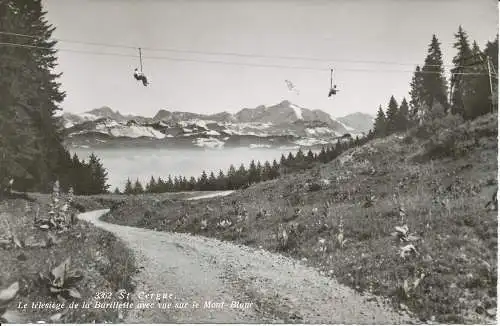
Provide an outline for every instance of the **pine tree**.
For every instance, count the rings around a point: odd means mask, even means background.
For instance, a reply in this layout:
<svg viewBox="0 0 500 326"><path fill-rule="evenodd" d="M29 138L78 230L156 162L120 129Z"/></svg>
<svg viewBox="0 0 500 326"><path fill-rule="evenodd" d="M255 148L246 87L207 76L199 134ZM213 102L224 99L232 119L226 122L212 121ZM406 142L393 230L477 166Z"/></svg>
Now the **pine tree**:
<svg viewBox="0 0 500 326"><path fill-rule="evenodd" d="M322 163L326 163L327 161L327 154L324 146L323 146L318 156L318 160Z"/></svg>
<svg viewBox="0 0 500 326"><path fill-rule="evenodd" d="M386 135L390 135L398 130L397 124L398 126L399 114L399 109L398 104L395 99L394 96L391 96L388 106L387 110L386 119Z"/></svg>
<svg viewBox="0 0 500 326"><path fill-rule="evenodd" d="M248 177L248 173L244 165L245 164L241 164L236 173L236 182L237 188L240 188L248 184L249 182Z"/></svg>
<svg viewBox="0 0 500 326"><path fill-rule="evenodd" d="M165 184L165 192L173 192L174 190L174 183L172 179L172 177L173 176L169 175L167 180Z"/></svg>
<svg viewBox="0 0 500 326"><path fill-rule="evenodd" d="M217 177L216 184L216 190L227 190L228 188L227 179L222 170L220 170Z"/></svg>
<svg viewBox="0 0 500 326"><path fill-rule="evenodd" d="M193 176L191 176L188 183L188 190L193 191L191 190L196 190L197 184L196 178Z"/></svg>
<svg viewBox="0 0 500 326"><path fill-rule="evenodd" d="M133 192L131 193L136 194L142 194L144 191L144 189L140 181L138 180L140 179L136 179L136 181L133 188Z"/></svg>
<svg viewBox="0 0 500 326"><path fill-rule="evenodd" d="M261 163L259 162L261 161L257 161L256 170L256 182L261 182L262 180L262 174L263 168Z"/></svg>
<svg viewBox="0 0 500 326"><path fill-rule="evenodd" d="M309 162L313 162L315 160L315 156L311 149L310 148L307 154L306 159Z"/></svg>
<svg viewBox="0 0 500 326"><path fill-rule="evenodd" d="M344 150L344 146L342 142L338 139L334 148L333 146L332 149L330 157L329 156L329 161L331 161L338 157Z"/></svg>
<svg viewBox="0 0 500 326"><path fill-rule="evenodd" d="M252 160L249 165L248 174L248 183L251 184L258 182L258 173L256 165L254 160Z"/></svg>
<svg viewBox="0 0 500 326"><path fill-rule="evenodd" d="M453 46L458 52L453 59L454 68L450 70L452 74L451 83L452 94L451 97L451 112L454 114L458 114L465 116L466 112L465 103L465 99L472 91L470 83L471 79L464 76L466 75L459 75L467 72L473 60L472 52L466 32L463 30L462 26L459 26L458 34L455 34L456 41Z"/></svg>
<svg viewBox="0 0 500 326"><path fill-rule="evenodd" d="M114 194L121 194L121 193L118 187L115 187Z"/></svg>
<svg viewBox="0 0 500 326"><path fill-rule="evenodd" d="M124 194L132 194L134 193L134 189L132 185L132 183L130 179L131 178L128 178L126 183L125 186L124 190Z"/></svg>
<svg viewBox="0 0 500 326"><path fill-rule="evenodd" d="M59 76L52 73L51 69L56 66L55 49L55 42L49 40L54 29L46 23L40 0L26 1L0 1L0 30L9 31L36 36L36 38L28 39L13 35L0 35L0 42L18 43L41 47L39 48L17 47L4 47L0 53L0 133L0 183L5 178L16 177L15 186L23 190L35 190L50 191L48 186L51 180L55 180L58 175L68 178L71 168L70 154L63 148L58 122L54 115L58 109L57 104L64 99L64 94L58 90L59 86L56 80Z"/></svg>
<svg viewBox="0 0 500 326"><path fill-rule="evenodd" d="M381 106L379 106L379 107L376 118L375 117L374 127L374 131L375 137L385 137L387 134L387 120L384 111L383 111Z"/></svg>
<svg viewBox="0 0 500 326"><path fill-rule="evenodd" d="M280 160L280 165L284 166L287 162L287 159L284 154L282 154Z"/></svg>
<svg viewBox="0 0 500 326"><path fill-rule="evenodd" d="M272 178L272 167L270 162L266 160L263 167L261 175L261 180L264 181L271 180Z"/></svg>
<svg viewBox="0 0 500 326"><path fill-rule="evenodd" d="M180 190L180 181L178 177L174 175L173 184L172 192L179 192Z"/></svg>
<svg viewBox="0 0 500 326"><path fill-rule="evenodd" d="M407 102L405 98L403 98L403 99L400 106L398 111L397 128L398 131L405 131L409 128L410 124L409 107Z"/></svg>
<svg viewBox="0 0 500 326"><path fill-rule="evenodd" d="M213 171L211 171L209 176L208 183L208 190L217 190L217 180Z"/></svg>
<svg viewBox="0 0 500 326"><path fill-rule="evenodd" d="M303 162L305 160L305 156L304 153L300 147L296 154L295 159L295 160L299 162Z"/></svg>
<svg viewBox="0 0 500 326"><path fill-rule="evenodd" d="M237 172L234 165L231 164L228 170L227 175L227 183L228 189L233 190L237 188L236 184L237 182L236 177L237 179L236 173L237 175Z"/></svg>
<svg viewBox="0 0 500 326"><path fill-rule="evenodd" d="M45 13L42 8L41 0L17 0L13 2L27 13L22 17L25 22L25 34L37 36L29 41L38 48L27 49L17 48L18 54L28 60L26 68L29 72L30 66L33 70L29 74L29 78L36 76L38 82L26 84L25 89L32 86L36 90L34 96L26 98L26 107L32 107L29 113L38 131L37 141L39 150L38 157L29 168L32 173L38 176L38 189L44 189L49 181L55 179L69 167L66 158L66 151L62 145L62 135L63 129L60 122L60 118L54 116L61 109L59 105L65 98L65 94L58 89L60 85L56 80L61 76L52 71L57 65L56 51L55 47L57 42L52 39L52 33L56 29L45 20Z"/></svg>
<svg viewBox="0 0 500 326"><path fill-rule="evenodd" d="M492 106L489 80L487 64L487 58L484 53L480 49L478 45L474 40L472 47L472 54L471 65L467 70L468 72L478 74L473 76L463 76L471 90L463 100L464 108L464 118L469 119L473 119L481 115L487 114L492 111Z"/></svg>
<svg viewBox="0 0 500 326"><path fill-rule="evenodd" d="M107 193L110 186L107 183L108 178L107 175L108 175L102 164L95 154L91 153L89 160L88 166L90 174L89 177L90 185L90 189L88 189L88 194L96 194Z"/></svg>
<svg viewBox="0 0 500 326"><path fill-rule="evenodd" d="M164 180L160 177L158 177L157 182L156 181L157 187L156 192L159 193L167 192L166 191L166 185Z"/></svg>
<svg viewBox="0 0 500 326"><path fill-rule="evenodd" d="M151 193L157 192L156 191L157 187L155 178L152 175L151 178L149 182L146 186L146 192Z"/></svg>
<svg viewBox="0 0 500 326"><path fill-rule="evenodd" d="M417 66L414 73L410 86L410 101L409 105L410 107L410 111L409 115L411 123L414 125L418 123L423 113L424 109L424 95L423 74L421 71L421 67Z"/></svg>
<svg viewBox="0 0 500 326"><path fill-rule="evenodd" d="M439 42L435 34L433 37L428 49L428 54L425 60L424 66L422 67L423 79L423 88L424 92L423 97L423 101L426 106L424 110L431 110L438 104L444 108L446 113L448 107L447 92L447 83L444 74L443 60ZM428 112L424 111L424 115Z"/></svg>
<svg viewBox="0 0 500 326"><path fill-rule="evenodd" d="M190 190L189 187L189 182L185 176L183 176L180 183L181 183L181 189L182 191L186 191Z"/></svg>
<svg viewBox="0 0 500 326"><path fill-rule="evenodd" d="M205 171L206 170L203 170L201 175L199 178L197 183L198 183L199 190L206 191L204 190L209 190L208 188L209 180L208 182L208 177Z"/></svg>
<svg viewBox="0 0 500 326"><path fill-rule="evenodd" d="M276 160L273 160L271 176L271 179L275 179L279 177L280 175L280 166Z"/></svg>

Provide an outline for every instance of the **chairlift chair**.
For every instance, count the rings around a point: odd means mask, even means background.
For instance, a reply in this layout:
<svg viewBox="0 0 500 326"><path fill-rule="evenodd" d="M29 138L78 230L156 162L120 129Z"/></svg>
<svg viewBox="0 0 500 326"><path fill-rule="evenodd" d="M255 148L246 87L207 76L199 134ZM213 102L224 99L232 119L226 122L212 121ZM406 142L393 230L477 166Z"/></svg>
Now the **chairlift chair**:
<svg viewBox="0 0 500 326"><path fill-rule="evenodd" d="M331 69L331 78L330 89L328 95L328 97L331 97L332 95L336 95L338 91L337 86L338 85L333 85L333 69Z"/></svg>
<svg viewBox="0 0 500 326"><path fill-rule="evenodd" d="M142 81L143 85L146 86L149 84L146 76L144 75L143 71L142 56L142 52L140 47L139 50L139 54L140 68L140 72L138 68L135 68L134 73L134 78L139 81Z"/></svg>

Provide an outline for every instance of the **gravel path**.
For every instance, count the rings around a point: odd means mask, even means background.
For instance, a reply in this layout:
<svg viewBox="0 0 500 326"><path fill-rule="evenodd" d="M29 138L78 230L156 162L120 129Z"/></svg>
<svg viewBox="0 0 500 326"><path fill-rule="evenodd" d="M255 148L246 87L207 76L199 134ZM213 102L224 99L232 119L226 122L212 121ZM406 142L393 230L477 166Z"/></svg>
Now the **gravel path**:
<svg viewBox="0 0 500 326"><path fill-rule="evenodd" d="M306 266L295 260L267 252L199 236L163 232L106 223L98 219L109 210L100 210L80 214L79 218L90 222L103 229L110 231L123 240L136 254L140 271L137 275L137 288L133 296L134 302L147 302L154 303L155 308L137 309L129 310L125 323L267 323L386 324L402 324L415 323L407 315L393 311L377 298L368 298L360 295L330 278L322 276L314 269ZM175 296L170 300L152 298L144 299L143 293ZM158 302L165 304L172 303L171 308L158 308ZM200 307L193 307L193 303L198 303ZM210 308L204 307L208 303Z"/></svg>

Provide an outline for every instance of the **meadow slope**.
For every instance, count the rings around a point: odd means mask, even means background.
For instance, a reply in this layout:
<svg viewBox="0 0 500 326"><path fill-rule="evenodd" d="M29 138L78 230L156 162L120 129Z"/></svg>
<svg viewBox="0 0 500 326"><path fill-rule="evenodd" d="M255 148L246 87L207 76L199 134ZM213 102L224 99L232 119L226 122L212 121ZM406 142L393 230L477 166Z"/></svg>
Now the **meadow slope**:
<svg viewBox="0 0 500 326"><path fill-rule="evenodd" d="M181 198L161 199L145 195L116 199L110 213L103 218L109 222L158 230L197 234L279 252L304 261L339 281L367 295L379 295L388 298L397 308L409 311L424 322L461 323L493 323L496 316L497 252L497 209L485 208L497 186L497 115L486 115L472 122L446 126L429 137L423 136L417 130L372 141L361 147L349 150L330 163L319 165L308 171L257 184L224 197L190 201ZM409 228L405 238L391 234L405 225ZM401 249L404 245L416 249L403 254Z"/></svg>

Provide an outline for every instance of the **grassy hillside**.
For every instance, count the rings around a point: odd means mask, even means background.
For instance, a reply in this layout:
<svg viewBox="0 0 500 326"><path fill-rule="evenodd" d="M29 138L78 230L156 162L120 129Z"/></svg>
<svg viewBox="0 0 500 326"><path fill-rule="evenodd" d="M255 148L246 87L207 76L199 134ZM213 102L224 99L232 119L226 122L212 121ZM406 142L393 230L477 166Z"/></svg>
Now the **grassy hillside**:
<svg viewBox="0 0 500 326"><path fill-rule="evenodd" d="M49 208L49 195L31 194L29 200L21 199L0 200L0 291L5 289L15 282L19 282L19 291L16 297L8 306L7 321L11 323L35 323L42 321L49 323L57 322L72 323L89 323L120 322L123 318L116 309L60 309L55 307L40 309L31 307L32 303L65 303L66 307L73 301L81 304L85 300L92 308L98 292L109 292L116 293L120 288L131 292L134 288L132 277L136 272L135 260L131 252L111 234L96 228L88 223L80 221L64 233L53 232L54 238L50 239L48 231L42 230L34 225L34 218L47 216ZM80 271L82 278L74 287L80 294L82 298L58 298L56 294L50 292L48 284L39 277L40 273L46 276L56 267L69 257L71 258L70 269L74 271ZM87 199L80 209L103 209L100 203ZM17 309L19 301L27 305L26 309ZM0 299L0 316L3 305Z"/></svg>
<svg viewBox="0 0 500 326"><path fill-rule="evenodd" d="M497 254L497 211L485 207L497 187L497 115L488 115L467 123L458 123L452 119L441 124L431 124L409 133L372 141L362 147L349 150L332 162L318 166L305 173L293 175L255 185L226 197L194 201L184 201L178 198L165 201L134 196L117 204L105 219L111 222L169 231L194 233L277 251L307 261L343 283L363 292L386 296L398 307L413 312L423 321L455 323L493 322L496 312ZM405 224L409 232L403 235ZM401 248L406 246L406 254Z"/></svg>

